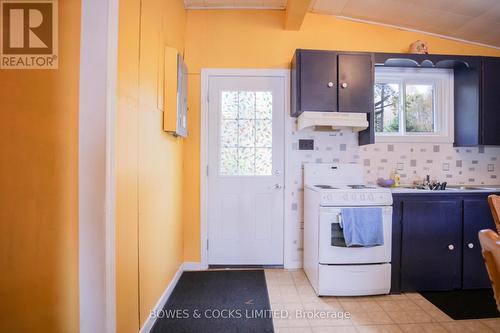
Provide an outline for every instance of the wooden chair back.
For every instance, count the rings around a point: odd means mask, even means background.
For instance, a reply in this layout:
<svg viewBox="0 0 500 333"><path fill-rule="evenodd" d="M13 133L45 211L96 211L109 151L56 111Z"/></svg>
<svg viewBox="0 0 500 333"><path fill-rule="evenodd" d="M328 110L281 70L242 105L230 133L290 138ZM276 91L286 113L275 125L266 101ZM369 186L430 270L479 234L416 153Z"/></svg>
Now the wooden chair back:
<svg viewBox="0 0 500 333"><path fill-rule="evenodd" d="M482 250L482 253L491 283L493 289L498 311L500 312L500 239L499 235L495 232L489 229L479 231L479 238Z"/></svg>
<svg viewBox="0 0 500 333"><path fill-rule="evenodd" d="M497 230L498 233L500 233L500 196L498 195L489 195L488 197L488 201Z"/></svg>

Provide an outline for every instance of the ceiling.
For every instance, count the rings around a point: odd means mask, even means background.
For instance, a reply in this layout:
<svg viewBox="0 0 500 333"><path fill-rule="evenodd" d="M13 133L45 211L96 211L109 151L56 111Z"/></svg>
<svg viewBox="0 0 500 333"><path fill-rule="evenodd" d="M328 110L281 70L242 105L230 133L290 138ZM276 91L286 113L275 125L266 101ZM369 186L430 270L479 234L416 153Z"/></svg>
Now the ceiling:
<svg viewBox="0 0 500 333"><path fill-rule="evenodd" d="M500 46L500 0L313 0L312 11L315 12L335 15L387 24L444 35L467 40L493 45Z"/></svg>
<svg viewBox="0 0 500 333"><path fill-rule="evenodd" d="M310 11L320 13L390 25L433 33L451 37L500 47L500 0L312 0ZM273 9L286 7L287 0L185 0L186 8L264 8Z"/></svg>
<svg viewBox="0 0 500 333"><path fill-rule="evenodd" d="M285 9L287 0L222 0L184 0L185 4L187 8L227 8L253 8L276 9Z"/></svg>

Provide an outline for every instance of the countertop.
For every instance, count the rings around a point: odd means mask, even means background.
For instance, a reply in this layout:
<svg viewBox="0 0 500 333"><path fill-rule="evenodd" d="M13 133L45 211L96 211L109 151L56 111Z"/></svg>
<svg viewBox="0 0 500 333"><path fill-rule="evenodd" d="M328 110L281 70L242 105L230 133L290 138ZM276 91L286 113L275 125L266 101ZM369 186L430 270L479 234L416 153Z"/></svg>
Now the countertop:
<svg viewBox="0 0 500 333"><path fill-rule="evenodd" d="M458 193L462 194L467 193L467 194L480 193L485 193L500 192L500 185L452 185L448 186L446 190L425 190L412 188L411 185L403 185L396 188L390 188L393 194L406 194L421 193L426 194L430 193L437 194L447 194Z"/></svg>

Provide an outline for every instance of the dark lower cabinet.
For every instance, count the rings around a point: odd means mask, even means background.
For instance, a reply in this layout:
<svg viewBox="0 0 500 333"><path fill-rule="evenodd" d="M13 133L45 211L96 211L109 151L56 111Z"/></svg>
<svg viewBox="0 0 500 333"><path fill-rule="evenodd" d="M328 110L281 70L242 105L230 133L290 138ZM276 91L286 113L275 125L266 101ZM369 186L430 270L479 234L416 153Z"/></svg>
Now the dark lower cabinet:
<svg viewBox="0 0 500 333"><path fill-rule="evenodd" d="M478 232L483 229L496 229L486 197L479 198L463 199L463 289L470 289L487 288L491 287L488 275L482 258L481 249L478 238Z"/></svg>
<svg viewBox="0 0 500 333"><path fill-rule="evenodd" d="M461 280L461 238L460 203L457 199L445 200L415 200L404 200L403 205L402 230L401 286L404 291L425 290L449 290L460 288Z"/></svg>
<svg viewBox="0 0 500 333"><path fill-rule="evenodd" d="M394 194L393 215L392 260L392 277L391 292L420 291L434 291L460 289L473 289L492 288L485 267L478 238L478 232L483 229L496 229L487 200L487 195L496 193L448 193L430 194Z"/></svg>
<svg viewBox="0 0 500 333"><path fill-rule="evenodd" d="M393 203L392 240L391 263L391 292L399 292L401 289L400 276L401 268L401 231L402 209L402 202L395 197Z"/></svg>

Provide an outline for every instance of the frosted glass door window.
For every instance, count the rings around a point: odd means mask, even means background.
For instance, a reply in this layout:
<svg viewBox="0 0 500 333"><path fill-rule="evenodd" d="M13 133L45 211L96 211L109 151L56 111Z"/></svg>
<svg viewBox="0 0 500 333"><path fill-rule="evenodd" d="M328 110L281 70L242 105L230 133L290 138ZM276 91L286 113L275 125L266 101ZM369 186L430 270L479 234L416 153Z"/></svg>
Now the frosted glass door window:
<svg viewBox="0 0 500 333"><path fill-rule="evenodd" d="M220 128L220 156L219 171L220 175L233 176L272 176L272 93L268 91L221 91Z"/></svg>

